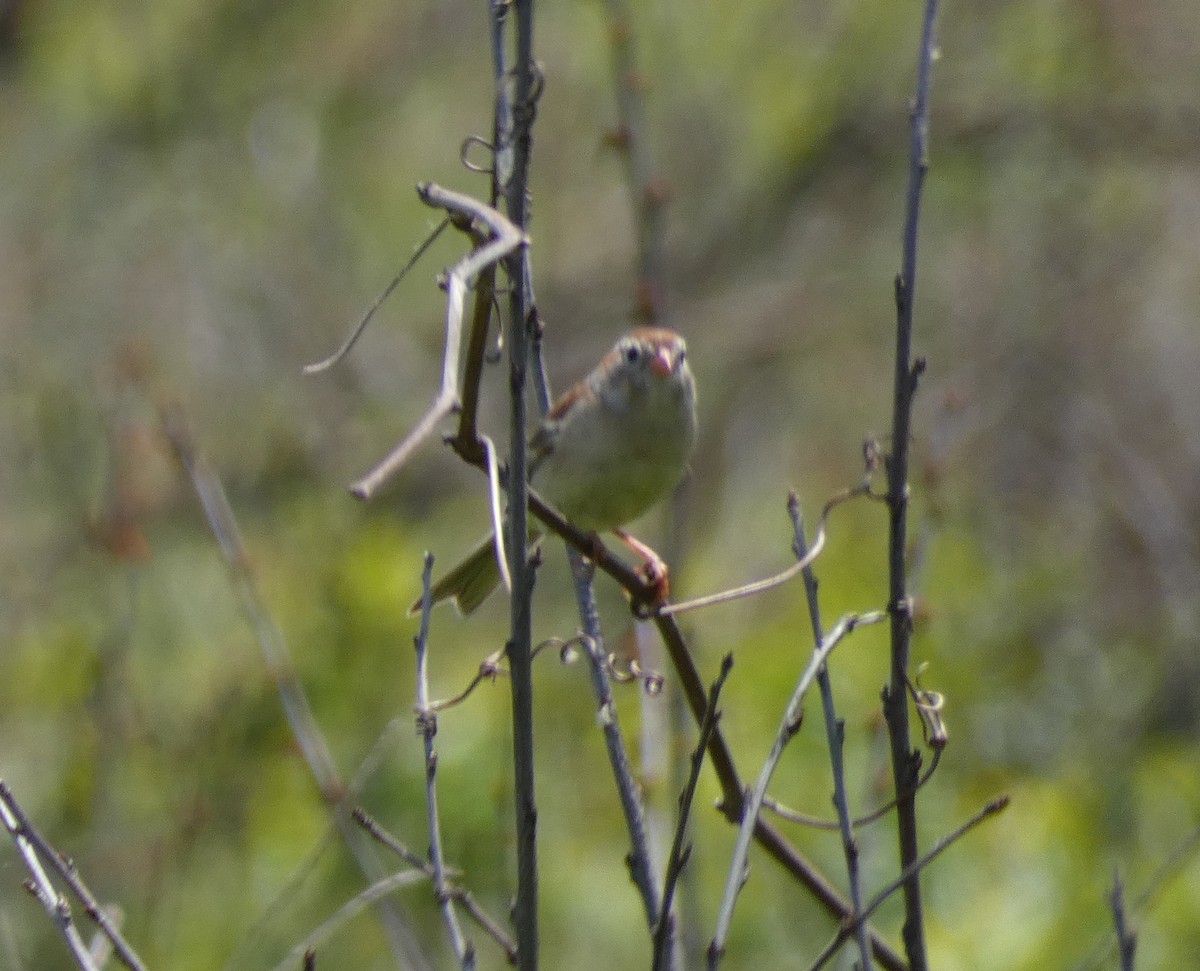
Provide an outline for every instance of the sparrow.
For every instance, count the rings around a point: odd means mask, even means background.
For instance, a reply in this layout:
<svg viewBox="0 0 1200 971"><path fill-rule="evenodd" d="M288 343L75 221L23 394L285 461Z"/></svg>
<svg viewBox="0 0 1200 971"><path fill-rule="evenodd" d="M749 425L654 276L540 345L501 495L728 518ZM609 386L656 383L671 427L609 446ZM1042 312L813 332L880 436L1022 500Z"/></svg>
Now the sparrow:
<svg viewBox="0 0 1200 971"><path fill-rule="evenodd" d="M647 562L647 575L665 588L666 569L654 552L620 529L670 493L683 477L697 438L696 389L683 338L671 329L643 326L623 335L590 373L558 397L530 441L530 484L578 529L595 534L611 530ZM500 583L494 536L489 536L431 588L432 602L452 601L463 615L471 614ZM409 613L419 612L422 603L418 600ZM531 544L541 535L531 530Z"/></svg>

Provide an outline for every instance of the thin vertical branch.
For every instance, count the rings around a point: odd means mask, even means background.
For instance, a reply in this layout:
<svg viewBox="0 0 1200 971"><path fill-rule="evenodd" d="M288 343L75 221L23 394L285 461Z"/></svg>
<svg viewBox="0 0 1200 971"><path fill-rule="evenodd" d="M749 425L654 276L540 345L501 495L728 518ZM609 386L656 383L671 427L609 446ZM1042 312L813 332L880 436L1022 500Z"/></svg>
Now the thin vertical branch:
<svg viewBox="0 0 1200 971"><path fill-rule="evenodd" d="M691 808L708 744L719 718L719 696L733 664L733 654L726 654L723 658L718 676L709 689L707 707L699 727L699 736L691 757L687 780L679 797L678 814L672 845L667 862L659 924L654 928L652 971L661 971L665 967L672 931L672 904L675 888L690 854L690 845L685 843Z"/></svg>
<svg viewBox="0 0 1200 971"><path fill-rule="evenodd" d="M583 643L589 657L593 691L598 705L598 721L604 734L607 752L625 819L631 846L627 859L631 876L641 896L648 926L652 933L659 921L661 905L651 862L644 809L640 791L634 777L613 699L597 609L591 582L594 570L577 551L570 551L571 564L583 623Z"/></svg>
<svg viewBox="0 0 1200 971"><path fill-rule="evenodd" d="M735 904L747 874L749 845L759 824L759 815L767 788L786 746L801 726L803 701L819 670L835 647L858 626L880 622L886 618L880 611L864 614L849 614L842 618L816 646L808 664L798 681L783 716L769 755L764 763L753 791L742 807L741 826L732 859L715 932L709 949L708 964L710 971L715 971L724 953Z"/></svg>
<svg viewBox="0 0 1200 971"><path fill-rule="evenodd" d="M1115 932L1119 950L1121 971L1134 971L1134 960L1137 942L1137 934L1127 923L1123 881L1116 870L1110 897L1110 904L1113 915Z"/></svg>
<svg viewBox="0 0 1200 971"><path fill-rule="evenodd" d="M1159 866L1143 890L1130 904L1125 904L1126 920L1145 911L1164 890L1195 857L1200 847L1200 827L1195 827ZM1073 967L1073 971L1089 971L1102 966L1112 951L1115 941L1107 936L1085 957Z"/></svg>
<svg viewBox="0 0 1200 971"><path fill-rule="evenodd" d="M515 915L521 971L534 971L538 966L538 884L534 764L531 609L533 572L526 550L528 508L526 425L526 395L529 342L527 326L530 316L528 249L523 249L505 262L510 284L509 316L512 331L508 342L510 372L509 541L508 556L513 589L510 604L510 635L507 647L511 675L518 880ZM498 174L508 217L522 232L528 228L528 182L535 103L535 66L533 58L533 0L515 0L511 5L515 18L515 58L512 108L497 107L497 120L502 124L511 119L511 128L502 129L497 140L497 171L507 173L507 151L512 151L511 177L506 181ZM507 76L498 79L497 99L506 98ZM503 17L501 6L495 6L497 20Z"/></svg>
<svg viewBox="0 0 1200 971"><path fill-rule="evenodd" d="M847 920L850 915L850 906L825 876L767 821L759 818L754 829L754 837L763 850L807 889L818 903L837 920ZM688 708L697 724L702 723L707 706L707 693L676 618L657 614L653 619L675 670ZM720 810L729 822L739 824L746 810L747 799L733 755L718 725L714 728L708 744L708 755L722 791ZM872 951L877 961L888 971L908 971L904 959L881 937L873 931L870 935Z"/></svg>
<svg viewBox="0 0 1200 971"><path fill-rule="evenodd" d="M437 758L434 742L437 731L437 717L429 709L428 666L428 639L432 604L431 587L434 555L426 552L422 575L422 606L419 632L414 638L417 673L416 713L418 728L423 738L425 759L427 817L430 840L429 853L435 895L442 912L460 967L465 971L473 971L475 964L475 947L464 934L454 906L455 902L446 880L436 786Z"/></svg>
<svg viewBox="0 0 1200 971"><path fill-rule="evenodd" d="M833 783L833 796L847 867L848 885L852 910L851 918L856 920L862 909L862 893L858 861L858 847L854 834L845 783L843 748L844 740L844 722L836 716L832 685L827 665L823 663L816 674L821 697ZM819 645L824 637L818 598L818 583L811 565L804 568L803 575L814 640ZM789 497L788 508L793 522L795 555L801 562L807 557L808 549L798 498L793 494ZM859 950L859 971L869 971L872 967L870 943L865 923L856 921L855 935Z"/></svg>
<svg viewBox="0 0 1200 971"><path fill-rule="evenodd" d="M889 522L889 608L891 615L891 670L883 707L889 733L894 785L897 796L897 825L901 870L907 870L919 857L915 793L920 770L920 754L911 746L907 690L912 624L906 565L909 455L912 403L924 361L912 362L913 309L916 289L917 246L921 197L928 161L929 94L933 59L937 0L927 0L922 28L915 97L912 104L909 181L907 193L901 270L894 283L897 318L893 419L891 440L892 450L887 463ZM905 918L902 932L911 971L925 971L928 966L922 908L919 870L914 870L904 886Z"/></svg>

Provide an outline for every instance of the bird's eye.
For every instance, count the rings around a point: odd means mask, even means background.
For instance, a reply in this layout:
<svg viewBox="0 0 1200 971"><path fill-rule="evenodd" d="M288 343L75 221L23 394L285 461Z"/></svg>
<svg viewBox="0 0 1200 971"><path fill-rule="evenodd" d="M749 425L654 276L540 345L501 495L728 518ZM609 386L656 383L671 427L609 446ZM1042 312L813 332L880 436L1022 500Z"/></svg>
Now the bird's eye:
<svg viewBox="0 0 1200 971"><path fill-rule="evenodd" d="M640 356L640 350L637 344L631 344L626 347L624 354L626 361L631 364L636 362Z"/></svg>

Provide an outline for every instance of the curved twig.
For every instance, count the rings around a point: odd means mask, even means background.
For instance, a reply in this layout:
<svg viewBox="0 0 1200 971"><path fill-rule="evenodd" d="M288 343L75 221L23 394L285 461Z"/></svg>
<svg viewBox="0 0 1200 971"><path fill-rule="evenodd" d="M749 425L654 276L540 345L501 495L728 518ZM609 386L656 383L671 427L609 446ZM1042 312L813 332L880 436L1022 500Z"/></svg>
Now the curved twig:
<svg viewBox="0 0 1200 971"><path fill-rule="evenodd" d="M442 220L424 241L419 245L410 259L378 296L359 321L352 329L341 345L331 355L320 361L304 366L302 373L306 375L318 374L336 365L349 353L378 309L394 290L403 278L440 235L449 223L449 218Z"/></svg>
<svg viewBox="0 0 1200 971"><path fill-rule="evenodd" d="M497 210L466 195L448 190L432 183L420 183L416 189L421 200L432 207L445 209L450 215L448 220L477 238L476 222L485 225L492 233L491 239L476 248L446 273L447 299L446 332L441 385L432 405L404 439L374 468L350 487L351 495L366 501L399 469L418 446L435 431L440 422L460 406L458 387L459 357L466 292L477 275L527 243L527 237Z"/></svg>
<svg viewBox="0 0 1200 971"><path fill-rule="evenodd" d="M842 491L827 501L823 509L812 545L796 562L776 575L732 589L682 602L662 604L654 611L657 615L669 616L757 595L784 585L809 567L823 550L826 540L826 526L832 510L843 503L862 496L877 498L870 488L869 468L868 475L859 485ZM788 503L795 501L793 496Z"/></svg>

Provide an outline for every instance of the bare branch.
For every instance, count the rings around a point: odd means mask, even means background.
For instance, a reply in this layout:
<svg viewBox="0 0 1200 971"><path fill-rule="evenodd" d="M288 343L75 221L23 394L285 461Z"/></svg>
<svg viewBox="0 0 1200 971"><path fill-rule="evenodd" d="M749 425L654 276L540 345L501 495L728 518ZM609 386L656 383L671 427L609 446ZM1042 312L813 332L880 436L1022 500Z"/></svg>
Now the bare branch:
<svg viewBox="0 0 1200 971"><path fill-rule="evenodd" d="M468 914L505 952L510 965L516 962L516 946L497 921L482 909L467 890L448 883L445 889L464 909ZM367 833L402 859L432 879L433 871L430 863L411 851L361 808L355 808L353 818Z"/></svg>
<svg viewBox="0 0 1200 971"><path fill-rule="evenodd" d="M620 153L625 164L637 235L637 269L638 275L635 312L638 320L649 324L663 318L665 295L665 206L669 194L665 182L656 174L652 157L641 74L637 64L632 23L632 12L628 0L605 0L609 21L608 32L617 99L618 127L608 138L608 143Z"/></svg>
<svg viewBox="0 0 1200 971"><path fill-rule="evenodd" d="M530 263L526 249L506 259L505 268L509 283L509 317L512 327L509 350L510 422L508 556L512 587L509 640L506 647L511 673L517 884L514 912L521 971L536 971L539 963L538 884L534 766L531 603L534 572L526 553L528 509L528 474L526 396L531 322L534 318ZM503 192L506 211L513 225L523 231L528 227L529 179L533 124L541 83L533 52L533 0L493 3L494 66L496 70L497 151L493 192ZM513 45L514 57L511 86L505 69L503 28L508 6L515 17Z"/></svg>
<svg viewBox="0 0 1200 971"><path fill-rule="evenodd" d="M367 880L377 880L381 874L378 860L349 817L346 801L350 789L341 777L306 695L285 638L261 599L248 552L243 545L237 521L221 481L196 446L180 408L162 408L162 420L166 433L190 478L230 573L231 580L262 651L266 668L274 680L288 723L327 805L332 809L334 824ZM383 920L393 951L408 964L424 966L419 947L401 914L386 901L381 904Z"/></svg>
<svg viewBox="0 0 1200 971"><path fill-rule="evenodd" d="M930 851L916 860L893 881L876 894L858 917L843 922L834 939L811 966L810 971L817 971L827 963L853 932L858 923L865 921L893 894L904 886L911 878L929 865L938 856L979 824L1007 808L1010 801L1007 796L1001 796L987 804L974 816L947 836L938 841Z"/></svg>
<svg viewBox="0 0 1200 971"><path fill-rule="evenodd" d="M854 837L845 782L843 749L844 737L844 723L837 718L832 686L827 664L823 663L818 668L817 677L822 703L833 785L833 801L837 814L847 868L848 884L853 917L862 909L862 895L858 864L858 848ZM819 645L824 637L817 592L818 584L814 571L810 566L804 568L805 591L814 641ZM799 561L804 562L808 557L808 550L798 498L793 494L789 499L788 508L792 520L794 537L793 548ZM859 971L871 971L872 963L867 928L859 922L856 934L859 951Z"/></svg>
<svg viewBox="0 0 1200 971"><path fill-rule="evenodd" d="M720 716L718 705L721 690L733 665L733 656L727 653L723 658L718 676L709 689L706 709L700 724L698 740L691 757L688 777L679 799L679 811L672 844L667 863L661 912L653 937L653 948L652 971L660 971L664 968L670 936L671 913L674 891L690 853L690 848L685 843L690 813L705 753Z"/></svg>
<svg viewBox="0 0 1200 971"><path fill-rule="evenodd" d="M434 742L437 731L437 717L429 710L428 659L428 642L432 602L431 587L434 555L426 552L422 576L423 597L419 632L414 638L417 672L416 722L424 744L427 814L427 822L430 840L430 860L434 890L460 966L465 971L473 971L475 964L475 946L464 936L446 881L436 786L437 757Z"/></svg>
<svg viewBox="0 0 1200 971"><path fill-rule="evenodd" d="M644 809L639 788L634 778L611 690L608 661L601 637L599 618L590 582L591 569L589 564L572 551L572 562L584 631L579 640L589 658L593 693L598 706L598 722L604 735L607 753L621 805L631 846L627 859L631 877L641 896L648 927L652 930L659 921L661 906L651 861Z"/></svg>
<svg viewBox="0 0 1200 971"><path fill-rule="evenodd" d="M764 851L808 890L822 907L837 920L846 919L851 908L838 891L814 865L766 821L760 818L755 826L754 837ZM707 704L707 692L675 617L666 616L653 618L676 673L688 707L697 724L702 723ZM722 791L719 808L729 822L740 825L746 802L744 788L730 749L718 725L714 729L708 745L708 754ZM871 947L876 960L888 971L907 971L906 963L885 940L871 932Z"/></svg>
<svg viewBox="0 0 1200 971"><path fill-rule="evenodd" d="M477 248L447 272L447 300L446 333L441 386L431 406L406 437L374 468L350 488L356 498L367 500L400 468L416 448L435 431L441 421L459 407L458 377L460 348L466 292L478 274L526 244L527 237L497 210L463 194L444 189L432 183L422 183L417 186L418 195L427 205L447 210L454 224L479 239L476 221L491 230L491 241L476 244Z"/></svg>
<svg viewBox="0 0 1200 971"><path fill-rule="evenodd" d="M1134 971L1134 963L1137 941L1137 933L1127 924L1124 896L1124 887L1119 871L1114 871L1114 881L1110 896L1110 904L1113 915L1115 932L1120 958L1121 971Z"/></svg>
<svg viewBox="0 0 1200 971"><path fill-rule="evenodd" d="M424 241L418 246L411 258L379 295L339 347L329 356L322 360L305 366L301 372L306 375L315 375L331 368L341 361L353 347L378 309L394 290L403 278L440 235L449 223L449 219L443 219Z"/></svg>
<svg viewBox="0 0 1200 971"><path fill-rule="evenodd" d="M887 461L889 522L888 553L891 624L891 670L883 707L889 734L894 789L897 795L897 823L900 866L911 875L904 887L905 919L902 931L911 971L927 971L928 963L921 898L920 871L911 867L920 855L914 793L920 769L920 753L911 749L907 689L911 642L911 626L906 559L909 486L909 457L913 398L924 361L912 361L913 306L915 302L918 230L923 183L928 167L929 96L934 50L934 33L938 0L926 0L917 69L916 93L912 103L909 174L900 271L894 283L897 317L891 445L893 450Z"/></svg>
<svg viewBox="0 0 1200 971"><path fill-rule="evenodd" d="M880 622L888 617L883 611L865 614L844 616L825 636L814 651L808 665L798 681L782 719L770 753L764 764L750 799L742 808L741 827L731 863L715 933L709 949L709 968L716 968L723 954L737 896L745 879L749 846L759 819L759 815L767 787L785 747L801 725L803 700L821 667L835 647L857 627Z"/></svg>
<svg viewBox="0 0 1200 971"><path fill-rule="evenodd" d="M1200 847L1200 827L1195 827L1157 869L1145 888L1127 909L1128 914L1137 915L1146 910L1155 898L1173 878L1177 876L1186 864L1193 859ZM1117 941L1113 938L1106 936L1088 955L1075 966L1075 971L1089 971L1100 966L1112 951Z"/></svg>
<svg viewBox="0 0 1200 971"><path fill-rule="evenodd" d="M62 870L60 855L37 833L6 783L0 780L0 817L11 836L32 877L24 886L43 907L59 929L77 965L84 971L98 971L98 967L74 923L69 904L64 896L60 894L41 865L39 854ZM124 962L134 971L144 971L144 967L134 953L113 928L110 940L121 941L120 953ZM97 924L104 930L110 926L101 909L95 906Z"/></svg>

